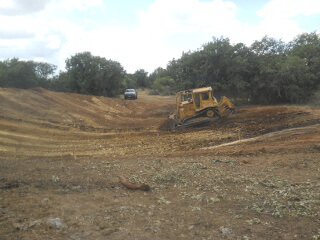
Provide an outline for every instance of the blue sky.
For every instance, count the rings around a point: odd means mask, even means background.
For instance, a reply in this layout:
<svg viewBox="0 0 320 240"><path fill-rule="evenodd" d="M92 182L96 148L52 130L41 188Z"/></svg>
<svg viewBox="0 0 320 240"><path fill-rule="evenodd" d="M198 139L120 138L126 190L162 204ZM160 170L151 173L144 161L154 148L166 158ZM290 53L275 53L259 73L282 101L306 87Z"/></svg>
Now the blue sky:
<svg viewBox="0 0 320 240"><path fill-rule="evenodd" d="M25 60L45 61L57 65L60 70L64 69L66 59L79 52L89 51L94 55L103 57L120 62L127 72L132 73L139 69L144 69L150 73L158 67L166 67L167 63L174 58L179 58L182 52L199 49L204 43L211 41L213 37L228 37L232 43L242 42L250 46L254 40L259 40L265 35L288 42L300 34L306 32L320 31L320 0L169 0L27 0L0 0L0 60L16 57Z"/></svg>

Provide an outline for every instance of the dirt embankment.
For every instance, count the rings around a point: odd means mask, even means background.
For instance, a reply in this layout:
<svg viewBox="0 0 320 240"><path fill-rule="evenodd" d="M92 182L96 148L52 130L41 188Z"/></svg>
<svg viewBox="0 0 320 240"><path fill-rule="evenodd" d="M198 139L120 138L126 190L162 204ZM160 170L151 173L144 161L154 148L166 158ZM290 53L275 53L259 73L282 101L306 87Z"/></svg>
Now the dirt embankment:
<svg viewBox="0 0 320 240"><path fill-rule="evenodd" d="M67 93L57 93L38 88L33 90L0 89L0 239L203 239L320 239L319 205L320 197L320 110L308 107L286 106L260 106L238 107L237 113L224 119L222 123L169 132L162 129L169 114L174 111L174 97L151 96L139 93L139 100L126 100ZM151 188L148 192L129 190L118 181L120 175L132 182L148 184Z"/></svg>

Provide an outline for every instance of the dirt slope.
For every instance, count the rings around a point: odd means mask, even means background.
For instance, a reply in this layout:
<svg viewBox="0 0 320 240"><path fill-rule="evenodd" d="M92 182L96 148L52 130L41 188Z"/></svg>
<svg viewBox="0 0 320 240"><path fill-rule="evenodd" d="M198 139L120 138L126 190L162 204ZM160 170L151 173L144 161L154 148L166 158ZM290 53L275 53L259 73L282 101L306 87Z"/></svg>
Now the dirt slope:
<svg viewBox="0 0 320 240"><path fill-rule="evenodd" d="M320 205L320 110L306 107L288 106L264 106L238 107L236 114L229 116L220 124L169 132L164 130L163 126L170 112L174 111L174 98L150 96L140 92L138 100L114 99L76 94L51 92L40 88L28 90L0 89L0 239L298 239L320 239L320 223L319 219ZM152 187L150 192L127 190L118 180L118 175L139 183L147 183Z"/></svg>

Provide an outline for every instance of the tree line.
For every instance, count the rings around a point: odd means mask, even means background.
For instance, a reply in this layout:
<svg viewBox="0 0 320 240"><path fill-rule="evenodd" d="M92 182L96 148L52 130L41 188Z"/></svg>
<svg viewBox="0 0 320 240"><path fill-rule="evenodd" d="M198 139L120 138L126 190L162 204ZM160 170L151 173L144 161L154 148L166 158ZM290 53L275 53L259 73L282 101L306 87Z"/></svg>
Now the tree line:
<svg viewBox="0 0 320 240"><path fill-rule="evenodd" d="M264 104L293 103L305 103L315 95L320 86L320 35L314 32L299 35L292 41L288 43L265 36L260 41L256 41L249 47L241 43L235 44L231 44L228 38L215 38L210 42L203 45L199 50L183 53L181 58L170 61L165 69L160 68L150 75L154 80L152 87L155 93L172 93L180 89L196 88L206 86L213 86L217 97L224 95L232 98L236 101Z"/></svg>
<svg viewBox="0 0 320 240"><path fill-rule="evenodd" d="M320 89L320 36L315 32L301 34L288 43L265 36L261 40L253 42L250 47L242 43L232 44L228 38L215 38L194 51L184 52L180 58L171 60L165 68L158 68L151 73L141 69L132 74L128 74L119 62L93 55L89 52L77 53L66 60L66 70L55 74L57 67L53 64L30 61L23 61L16 58L0 61L0 87L11 87L22 88L43 87L51 90L112 97L116 97L127 88L151 88L151 94L171 95L181 90L209 86L213 87L216 98L225 95L237 102L262 104L297 103L305 103L319 93Z"/></svg>

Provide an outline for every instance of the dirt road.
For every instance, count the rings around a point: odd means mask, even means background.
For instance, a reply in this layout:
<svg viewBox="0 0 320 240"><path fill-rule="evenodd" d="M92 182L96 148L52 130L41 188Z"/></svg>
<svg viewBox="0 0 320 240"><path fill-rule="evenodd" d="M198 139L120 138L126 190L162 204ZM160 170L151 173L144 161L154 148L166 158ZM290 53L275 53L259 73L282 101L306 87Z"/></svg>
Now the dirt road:
<svg viewBox="0 0 320 240"><path fill-rule="evenodd" d="M239 107L237 113L226 118L219 124L170 132L165 129L167 116L174 111L174 97L151 96L139 93L139 100L125 100L66 93L56 93L39 88L30 90L0 89L0 239L136 239L320 239L320 110L308 107L288 106L261 106ZM151 187L151 191L129 190L119 182L119 175L135 183L146 183Z"/></svg>

